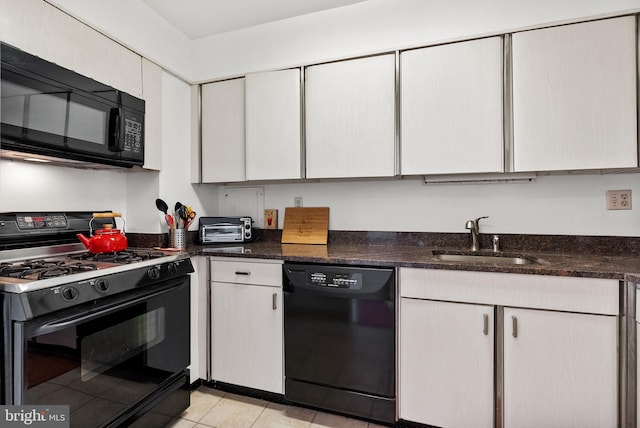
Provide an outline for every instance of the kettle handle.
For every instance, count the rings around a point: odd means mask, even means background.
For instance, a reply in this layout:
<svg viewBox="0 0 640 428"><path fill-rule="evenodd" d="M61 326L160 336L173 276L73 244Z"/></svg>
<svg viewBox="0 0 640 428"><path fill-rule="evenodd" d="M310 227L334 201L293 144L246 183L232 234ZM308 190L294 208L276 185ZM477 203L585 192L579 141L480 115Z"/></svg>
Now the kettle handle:
<svg viewBox="0 0 640 428"><path fill-rule="evenodd" d="M96 218L107 218L122 217L121 213L117 212L102 212L98 213L93 213L93 217Z"/></svg>
<svg viewBox="0 0 640 428"><path fill-rule="evenodd" d="M114 218L114 224L115 222L115 218L118 217L122 219L123 225L121 229L124 236L125 232L125 221L121 214L117 212L113 213L108 212L104 212L102 213L93 213L93 216L89 222L90 236L93 236L93 232L92 223L94 219L99 218ZM115 226L117 227L117 223Z"/></svg>

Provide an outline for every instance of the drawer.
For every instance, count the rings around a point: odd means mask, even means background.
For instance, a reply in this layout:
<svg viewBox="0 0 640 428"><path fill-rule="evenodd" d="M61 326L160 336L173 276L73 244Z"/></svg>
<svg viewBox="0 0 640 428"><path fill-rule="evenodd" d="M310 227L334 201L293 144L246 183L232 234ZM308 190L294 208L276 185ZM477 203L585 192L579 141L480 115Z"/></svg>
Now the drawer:
<svg viewBox="0 0 640 428"><path fill-rule="evenodd" d="M246 259L235 259L231 260L222 258L211 258L210 271L210 280L214 282L223 282L271 286L278 287L282 287L282 261L276 260Z"/></svg>
<svg viewBox="0 0 640 428"><path fill-rule="evenodd" d="M411 268L400 268L399 273L399 283L401 297L495 305L611 315L619 315L619 300L620 284L618 280L608 279L501 273L421 269Z"/></svg>

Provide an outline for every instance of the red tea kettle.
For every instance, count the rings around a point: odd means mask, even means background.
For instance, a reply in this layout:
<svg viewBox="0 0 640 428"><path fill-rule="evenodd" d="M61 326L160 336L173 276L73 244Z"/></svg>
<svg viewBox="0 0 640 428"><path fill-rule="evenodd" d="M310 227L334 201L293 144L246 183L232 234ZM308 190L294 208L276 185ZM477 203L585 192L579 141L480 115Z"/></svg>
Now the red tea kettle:
<svg viewBox="0 0 640 428"><path fill-rule="evenodd" d="M110 213L93 213L93 216L89 223L91 238L88 238L80 233L76 235L90 253L96 254L122 251L127 249L128 243L127 239L124 233L124 220L120 213ZM93 231L92 227L92 223L95 218L115 218L120 217L123 221L123 229L122 233L119 229L114 229L112 224L104 224L102 229Z"/></svg>

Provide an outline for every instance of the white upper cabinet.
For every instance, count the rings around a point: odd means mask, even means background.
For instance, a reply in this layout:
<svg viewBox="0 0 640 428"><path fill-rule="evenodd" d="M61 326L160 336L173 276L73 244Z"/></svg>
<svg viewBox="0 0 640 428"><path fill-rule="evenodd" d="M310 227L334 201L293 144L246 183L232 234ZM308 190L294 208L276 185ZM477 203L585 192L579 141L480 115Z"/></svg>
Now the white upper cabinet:
<svg viewBox="0 0 640 428"><path fill-rule="evenodd" d="M306 143L306 178L379 177L395 175L395 54L377 56L312 66L306 69L305 91Z"/></svg>
<svg viewBox="0 0 640 428"><path fill-rule="evenodd" d="M636 104L636 25L634 16L616 18L517 33L512 36L513 62L513 107L514 161L515 171L538 171L637 167Z"/></svg>
<svg viewBox="0 0 640 428"><path fill-rule="evenodd" d="M18 1L2 1L0 17L0 34L2 41L61 66L67 68L138 97L142 97L142 84L141 57L130 50L44 1L38 0L22 0Z"/></svg>
<svg viewBox="0 0 640 428"><path fill-rule="evenodd" d="M143 58L142 65L143 87L143 92L142 96L145 101L144 156L144 169L162 170L162 77L163 71L161 67Z"/></svg>
<svg viewBox="0 0 640 428"><path fill-rule="evenodd" d="M207 183L245 181L245 82L243 78L224 81L211 83L202 85L202 147L201 154L202 182Z"/></svg>
<svg viewBox="0 0 640 428"><path fill-rule="evenodd" d="M503 172L503 44L501 36L489 38L406 51L401 54L401 171L402 175Z"/></svg>
<svg viewBox="0 0 640 428"><path fill-rule="evenodd" d="M301 179L301 106L300 69L288 69L276 71L250 74L245 77L246 161L246 180Z"/></svg>

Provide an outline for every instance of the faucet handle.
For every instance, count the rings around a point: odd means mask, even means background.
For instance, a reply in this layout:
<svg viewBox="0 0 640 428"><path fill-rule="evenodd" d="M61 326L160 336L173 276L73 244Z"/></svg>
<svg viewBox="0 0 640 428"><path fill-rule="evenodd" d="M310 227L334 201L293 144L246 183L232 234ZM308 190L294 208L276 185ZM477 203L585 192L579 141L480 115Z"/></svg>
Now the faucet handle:
<svg viewBox="0 0 640 428"><path fill-rule="evenodd" d="M478 220L485 219L489 218L489 216L483 216L481 217L480 217L476 219L475 220L476 224L480 221Z"/></svg>

